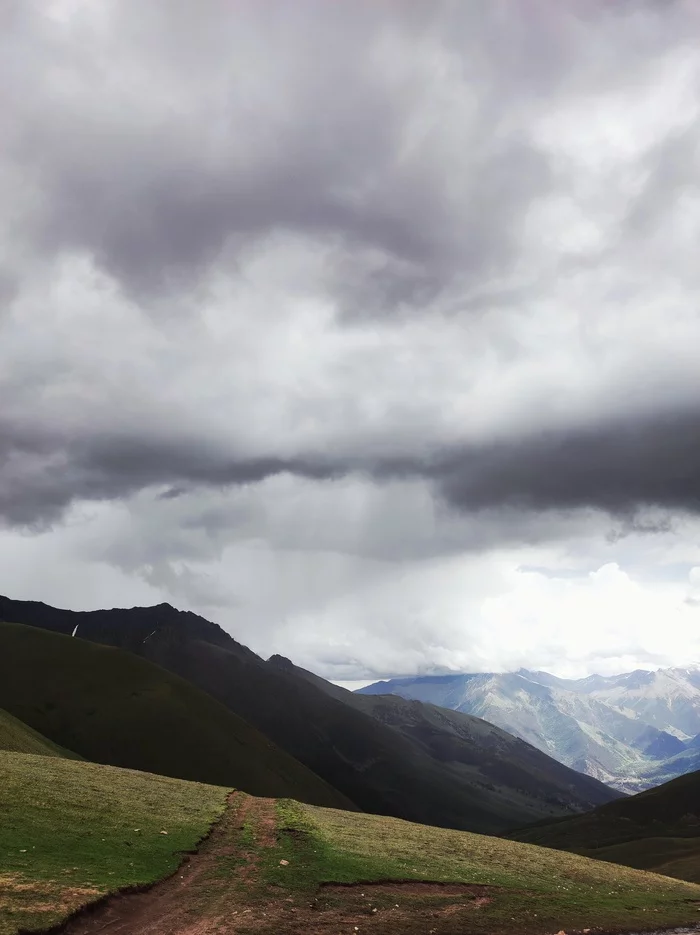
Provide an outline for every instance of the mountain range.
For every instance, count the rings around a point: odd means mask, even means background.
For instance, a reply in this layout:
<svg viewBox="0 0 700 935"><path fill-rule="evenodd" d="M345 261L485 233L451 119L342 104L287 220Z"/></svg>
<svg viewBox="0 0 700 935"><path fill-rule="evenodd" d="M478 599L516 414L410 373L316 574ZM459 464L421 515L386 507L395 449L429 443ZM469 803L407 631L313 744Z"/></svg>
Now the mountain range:
<svg viewBox="0 0 700 935"><path fill-rule="evenodd" d="M568 766L626 793L638 792L700 768L700 666L685 668L668 668L655 671L640 670L609 677L593 675L580 679L563 679L545 672L522 669L513 673L484 673L407 677L381 681L357 690L357 695L382 697L388 694L432 704L458 712L478 716L529 743Z"/></svg>
<svg viewBox="0 0 700 935"><path fill-rule="evenodd" d="M422 702L357 696L331 684L277 656L265 661L209 620L164 604L155 607L75 612L0 597L0 648L0 707L51 741L95 762L149 770L171 776L235 786L253 794L286 796L317 804L344 803L339 806L423 823L486 833L504 831L532 822L571 815L615 799L621 793L560 763L528 743L479 718Z"/></svg>

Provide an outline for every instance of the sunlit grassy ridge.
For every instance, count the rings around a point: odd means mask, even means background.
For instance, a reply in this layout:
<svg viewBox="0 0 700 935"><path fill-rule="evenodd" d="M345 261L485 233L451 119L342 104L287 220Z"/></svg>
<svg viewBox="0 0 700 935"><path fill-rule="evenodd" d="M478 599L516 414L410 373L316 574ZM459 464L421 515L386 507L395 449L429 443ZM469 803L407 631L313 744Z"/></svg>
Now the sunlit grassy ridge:
<svg viewBox="0 0 700 935"><path fill-rule="evenodd" d="M700 919L700 886L560 852L481 835L435 828L373 815L358 815L286 801L278 803L282 847L289 861L288 867L269 866L268 873L272 880L283 878L290 887L312 890L325 883L366 883L395 880L433 881L493 886L493 901L470 919L470 932L501 930L524 932L604 927L608 930L629 930L689 924Z"/></svg>
<svg viewBox="0 0 700 935"><path fill-rule="evenodd" d="M50 925L84 903L117 888L153 882L177 868L182 853L193 849L225 806L226 789L117 768L64 759L4 752L0 754L0 935L14 935L18 928Z"/></svg>
<svg viewBox="0 0 700 935"><path fill-rule="evenodd" d="M7 712L0 708L0 750L49 756L66 757L72 759L81 759L78 755L59 746Z"/></svg>

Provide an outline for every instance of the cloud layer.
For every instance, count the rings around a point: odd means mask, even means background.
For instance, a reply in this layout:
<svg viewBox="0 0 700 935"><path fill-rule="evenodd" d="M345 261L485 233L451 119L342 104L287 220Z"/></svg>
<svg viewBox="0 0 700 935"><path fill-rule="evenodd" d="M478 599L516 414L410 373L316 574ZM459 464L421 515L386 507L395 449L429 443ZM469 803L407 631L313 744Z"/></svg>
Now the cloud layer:
<svg viewBox="0 0 700 935"><path fill-rule="evenodd" d="M327 632L365 632L354 594L385 609L388 647L415 639L436 665L465 642L453 634L454 601L439 602L422 570L437 562L456 601L465 602L454 561L532 565L546 543L589 561L585 576L622 559L621 535L647 555L631 572L637 582L652 581L655 545L673 534L686 546L673 601L689 609L688 574L700 562L686 538L700 506L700 317L698 149L700 56L691 40L699 24L695 3L548 3L333 4L309 2L88 2L11 3L0 39L0 198L0 514L6 543L64 542L78 563L101 562L139 600L163 595L216 615L231 628L269 634L264 650L291 620L306 651ZM424 581L421 600L436 606L420 626L401 601L405 575ZM305 582L262 610L254 589L269 589L274 567ZM240 595L226 560L241 545L256 552ZM80 602L83 574L74 570L63 601ZM475 629L494 623L475 602ZM71 538L76 517L93 532Z"/></svg>

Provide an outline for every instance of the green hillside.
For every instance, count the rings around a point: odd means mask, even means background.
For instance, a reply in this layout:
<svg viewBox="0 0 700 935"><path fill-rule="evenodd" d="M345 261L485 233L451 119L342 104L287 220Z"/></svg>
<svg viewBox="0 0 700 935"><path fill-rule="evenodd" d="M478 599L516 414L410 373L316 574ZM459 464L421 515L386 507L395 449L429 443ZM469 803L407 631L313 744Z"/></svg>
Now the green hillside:
<svg viewBox="0 0 700 935"><path fill-rule="evenodd" d="M227 708L196 687L148 661L121 650L22 625L0 624L0 706L54 742L92 761L143 770L177 778L235 787L261 795L286 795L320 804L353 807L349 801Z"/></svg>
<svg viewBox="0 0 700 935"><path fill-rule="evenodd" d="M489 935L543 935L561 930L636 931L695 922L700 904L700 887L576 856L491 837L424 826L404 821L234 793L224 789L55 757L0 753L0 787L3 791L0 830L0 935L50 927L79 907L113 891L154 881L171 873L219 817L210 834L179 872L147 892L120 897L69 923L65 935L99 931L191 933L198 931L299 935L303 933L374 932L383 935Z"/></svg>
<svg viewBox="0 0 700 935"><path fill-rule="evenodd" d="M0 751L6 751L47 756L57 756L75 759L81 759L75 754L62 748L5 711L0 709Z"/></svg>
<svg viewBox="0 0 700 935"><path fill-rule="evenodd" d="M700 883L700 771L677 778L663 785L631 797L607 804L585 814L551 822L544 822L512 833L508 836L522 841L583 854L593 857Z"/></svg>
<svg viewBox="0 0 700 935"><path fill-rule="evenodd" d="M52 925L86 902L95 900L108 891L151 882L171 873L179 864L182 853L193 849L225 806L226 790L144 773L58 758L1 752L0 763L0 935L14 935L21 928Z"/></svg>

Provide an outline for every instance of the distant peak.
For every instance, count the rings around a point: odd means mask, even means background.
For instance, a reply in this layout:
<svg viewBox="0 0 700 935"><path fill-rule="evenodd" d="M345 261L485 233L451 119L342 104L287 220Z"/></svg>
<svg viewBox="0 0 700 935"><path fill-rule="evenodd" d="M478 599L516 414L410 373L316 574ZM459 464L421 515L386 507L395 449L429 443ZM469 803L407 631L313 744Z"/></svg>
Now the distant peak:
<svg viewBox="0 0 700 935"><path fill-rule="evenodd" d="M266 661L270 664L282 670L291 671L296 668L293 662L289 659L279 654L274 654Z"/></svg>

